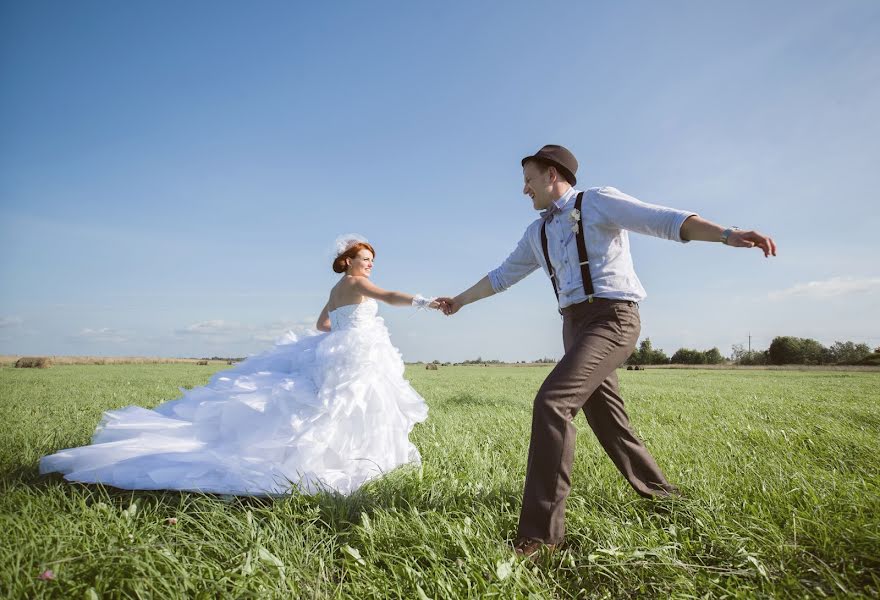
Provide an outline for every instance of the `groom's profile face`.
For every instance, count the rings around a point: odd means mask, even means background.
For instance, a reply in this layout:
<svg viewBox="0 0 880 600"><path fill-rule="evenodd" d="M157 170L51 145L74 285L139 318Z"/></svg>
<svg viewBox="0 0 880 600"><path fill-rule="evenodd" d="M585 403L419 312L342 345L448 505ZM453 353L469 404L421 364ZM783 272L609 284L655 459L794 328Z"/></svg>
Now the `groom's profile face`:
<svg viewBox="0 0 880 600"><path fill-rule="evenodd" d="M555 200L552 186L553 174L550 167L543 170L533 161L529 161L523 167L524 184L523 193L531 198L533 203L533 207L537 210L544 210Z"/></svg>

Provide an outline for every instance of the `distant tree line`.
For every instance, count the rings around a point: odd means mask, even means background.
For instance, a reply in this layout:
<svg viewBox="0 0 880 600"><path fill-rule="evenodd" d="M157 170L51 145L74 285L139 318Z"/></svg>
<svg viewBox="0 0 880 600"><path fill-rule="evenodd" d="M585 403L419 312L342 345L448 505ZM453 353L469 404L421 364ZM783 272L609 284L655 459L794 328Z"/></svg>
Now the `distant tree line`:
<svg viewBox="0 0 880 600"><path fill-rule="evenodd" d="M638 347L627 360L625 364L632 365L686 364L702 364L713 365L725 362L725 358L716 347L703 351L686 348L682 348L675 352L671 358L661 349L654 349L650 338L645 338L640 343Z"/></svg>
<svg viewBox="0 0 880 600"><path fill-rule="evenodd" d="M661 349L654 348L649 337L641 340L637 348L626 361L626 365L661 365L666 364L715 365L729 363L740 365L871 365L880 366L880 347L873 350L865 343L858 344L850 341L843 342L837 341L827 348L814 339L786 336L778 336L772 340L769 348L765 350L747 350L741 345L737 344L732 347L732 355L728 358L723 356L717 347L704 350L681 348L670 357ZM503 364L501 360L477 358L453 364L466 365ZM517 361L518 364L555 363L557 359L550 357L543 357L533 361ZM450 365L434 359L433 364Z"/></svg>
<svg viewBox="0 0 880 600"><path fill-rule="evenodd" d="M730 362L740 365L784 365L788 364L805 365L848 365L867 364L880 365L880 346L872 351L867 344L859 344L849 341L843 342L837 341L828 348L813 339L788 336L778 336L772 340L769 348L765 350L745 350L742 345L734 345ZM625 364L636 365L681 364L701 364L712 365L728 362L716 347L707 350L699 350L684 348L677 350L670 359L662 349L655 349L652 345L650 338L644 338Z"/></svg>
<svg viewBox="0 0 880 600"><path fill-rule="evenodd" d="M880 365L880 348L876 348L873 352L867 344L858 344L851 341L837 341L827 348L815 339L788 336L780 336L773 339L768 349L764 350L747 351L740 345L733 345L733 363L745 365L783 365L787 364L808 365Z"/></svg>
<svg viewBox="0 0 880 600"><path fill-rule="evenodd" d="M497 359L482 359L480 356L475 359L466 360L455 364L462 365L485 364L499 364L503 362Z"/></svg>
<svg viewBox="0 0 880 600"><path fill-rule="evenodd" d="M508 364L497 359L482 359L480 356L475 359L465 360L461 362L453 363L456 365L471 365L494 364ZM516 364L533 364L556 363L557 359L550 357L543 357L532 361L516 361ZM433 363L437 364L441 364L439 360L434 360Z"/></svg>
<svg viewBox="0 0 880 600"><path fill-rule="evenodd" d="M790 364L823 365L834 364L849 365L862 364L874 354L880 355L880 348L876 348L873 353L867 344L857 344L850 341L844 342L836 341L829 347L824 346L816 340L789 336L775 337L766 352L768 362L775 365Z"/></svg>

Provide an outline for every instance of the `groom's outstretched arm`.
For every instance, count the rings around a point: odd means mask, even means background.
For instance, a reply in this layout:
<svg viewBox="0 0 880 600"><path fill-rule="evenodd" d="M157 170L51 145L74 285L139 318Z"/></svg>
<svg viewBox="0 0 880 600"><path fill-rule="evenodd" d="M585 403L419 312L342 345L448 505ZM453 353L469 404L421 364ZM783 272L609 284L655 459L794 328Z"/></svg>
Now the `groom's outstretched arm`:
<svg viewBox="0 0 880 600"><path fill-rule="evenodd" d="M694 215L685 220L681 227L680 234L683 240L691 240L717 242L722 241L722 235L726 228L722 226ZM765 257L776 256L776 245L772 238L754 230L742 230L736 229L731 231L725 243L730 246L747 248L756 247L764 252Z"/></svg>
<svg viewBox="0 0 880 600"><path fill-rule="evenodd" d="M447 315L455 314L461 308L466 305L490 296L496 293L487 274L471 287L454 297L441 297L436 300L441 303L443 312Z"/></svg>
<svg viewBox="0 0 880 600"><path fill-rule="evenodd" d="M474 285L453 298L445 297L436 299L441 303L441 309L447 315L455 314L463 306L504 291L531 273L540 268L538 261L531 247L528 228L515 248L499 267L491 271Z"/></svg>

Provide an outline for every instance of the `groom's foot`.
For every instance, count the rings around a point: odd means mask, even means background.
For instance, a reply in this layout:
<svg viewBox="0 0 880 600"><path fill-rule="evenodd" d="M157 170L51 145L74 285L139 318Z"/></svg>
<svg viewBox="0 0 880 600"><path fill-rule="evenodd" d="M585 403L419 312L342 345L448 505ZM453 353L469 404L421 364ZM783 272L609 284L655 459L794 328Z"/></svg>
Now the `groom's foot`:
<svg viewBox="0 0 880 600"><path fill-rule="evenodd" d="M670 484L666 484L658 495L658 497L669 499L685 499L685 497L679 488L675 486Z"/></svg>
<svg viewBox="0 0 880 600"><path fill-rule="evenodd" d="M521 537L516 539L513 545L516 554L535 561L543 549L551 552L556 549L557 544L548 544L536 539L525 537Z"/></svg>
<svg viewBox="0 0 880 600"><path fill-rule="evenodd" d="M685 497L680 490L676 486L669 484L666 484L652 489L648 492L637 492L644 498L661 500L666 499L684 499Z"/></svg>

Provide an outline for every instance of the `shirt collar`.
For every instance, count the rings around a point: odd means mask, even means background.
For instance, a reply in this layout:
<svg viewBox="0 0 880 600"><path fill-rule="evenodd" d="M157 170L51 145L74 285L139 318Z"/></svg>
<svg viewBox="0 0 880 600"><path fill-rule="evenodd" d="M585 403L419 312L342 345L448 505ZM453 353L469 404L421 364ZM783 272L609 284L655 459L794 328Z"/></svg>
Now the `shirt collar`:
<svg viewBox="0 0 880 600"><path fill-rule="evenodd" d="M576 190L571 186L560 198L553 202L557 209L563 210L576 194Z"/></svg>

